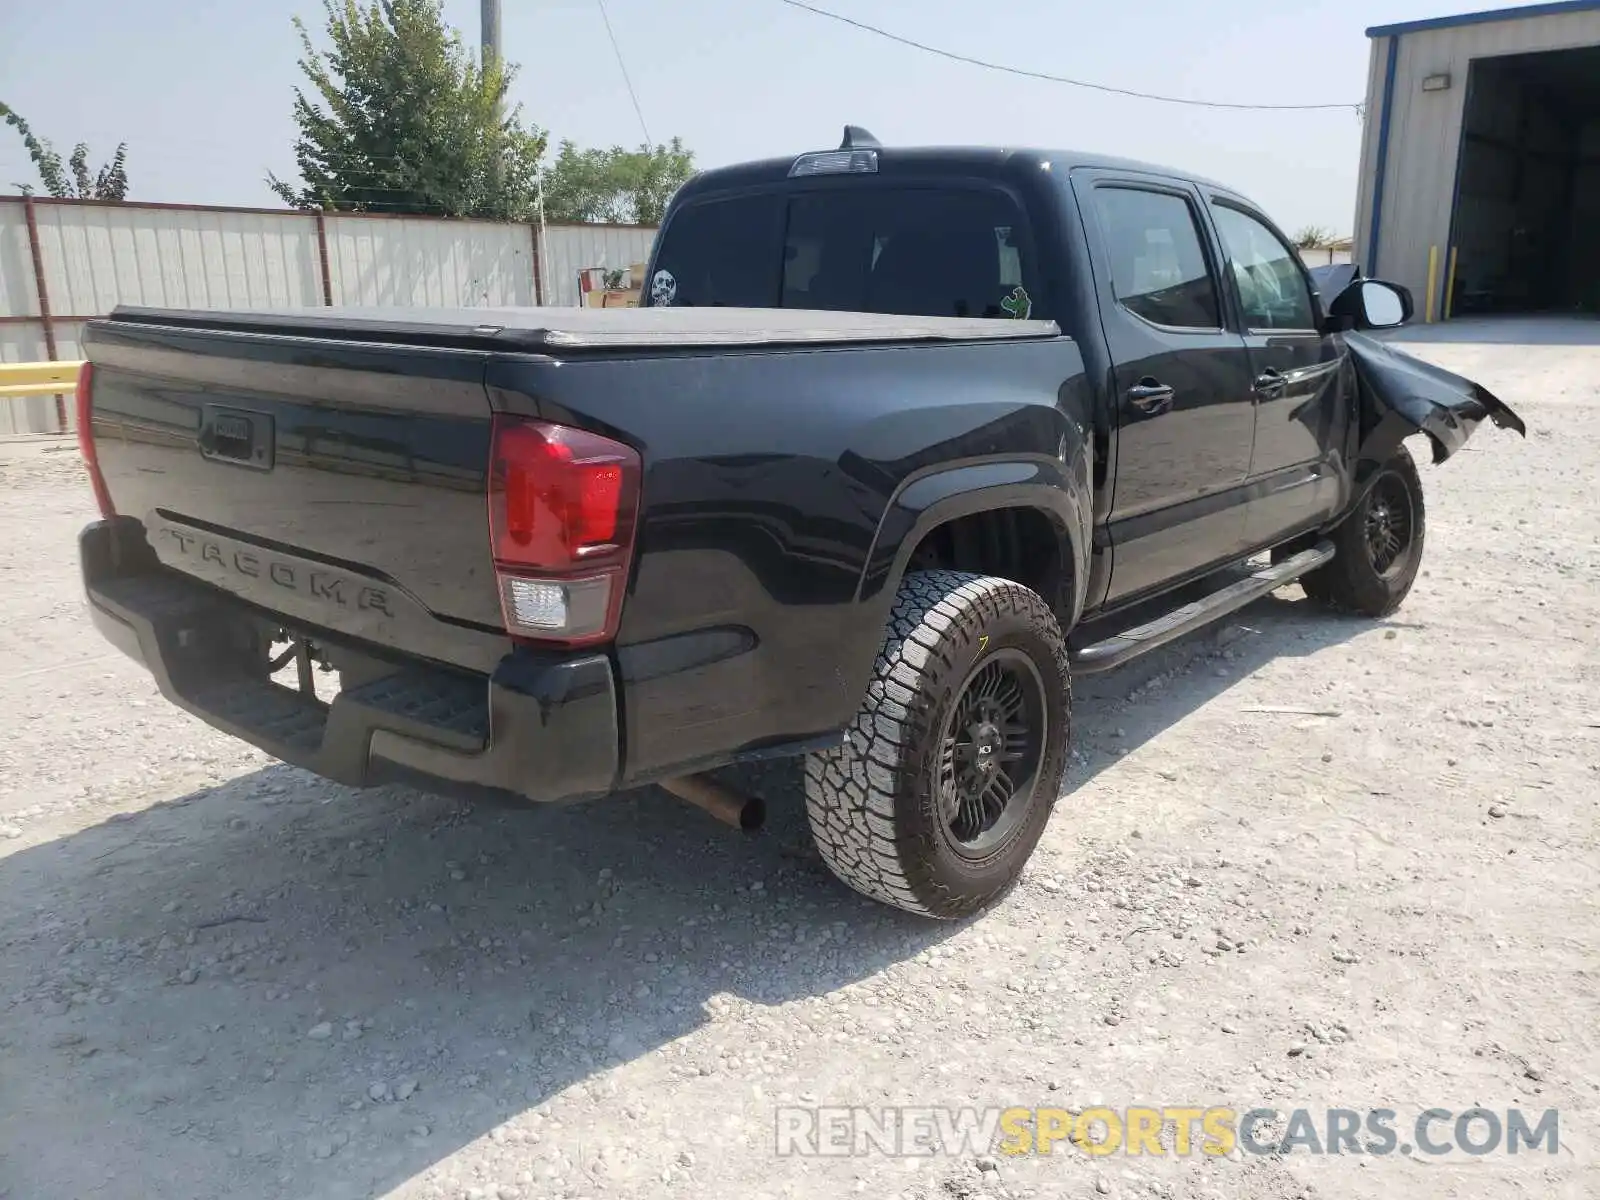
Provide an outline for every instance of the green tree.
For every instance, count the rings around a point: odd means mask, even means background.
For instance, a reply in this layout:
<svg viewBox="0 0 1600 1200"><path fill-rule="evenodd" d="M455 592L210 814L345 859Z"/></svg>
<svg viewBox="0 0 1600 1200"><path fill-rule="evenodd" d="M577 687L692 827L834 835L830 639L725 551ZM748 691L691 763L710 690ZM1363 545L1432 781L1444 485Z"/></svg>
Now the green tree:
<svg viewBox="0 0 1600 1200"><path fill-rule="evenodd" d="M1333 239L1333 232L1329 229L1315 225L1310 225L1303 228L1294 235L1294 244L1297 249L1317 249L1327 246Z"/></svg>
<svg viewBox="0 0 1600 1200"><path fill-rule="evenodd" d="M670 144L644 145L631 151L617 145L609 149L580 149L568 140L561 143L557 157L544 180L546 217L551 220L585 223L624 223L658 225L673 194L694 172L693 154L675 137Z"/></svg>
<svg viewBox="0 0 1600 1200"><path fill-rule="evenodd" d="M37 137L25 119L1 101L0 114L8 125L16 129L38 171L45 190L51 197L116 201L126 200L129 184L126 169L127 144L118 144L112 159L92 175L88 166L88 146L78 142L64 166L60 155L49 140ZM31 184L14 184L27 196L34 192Z"/></svg>
<svg viewBox="0 0 1600 1200"><path fill-rule="evenodd" d="M269 175L267 182L285 202L297 208L400 212L522 220L535 212L539 166L547 141L544 131L522 122L520 106L504 114L504 102L515 68L497 63L481 68L456 31L446 27L438 0L326 0L328 50L316 49L302 20L294 19L304 50L299 64L310 82L309 90L295 89L294 116L300 131L295 144L299 187Z"/></svg>

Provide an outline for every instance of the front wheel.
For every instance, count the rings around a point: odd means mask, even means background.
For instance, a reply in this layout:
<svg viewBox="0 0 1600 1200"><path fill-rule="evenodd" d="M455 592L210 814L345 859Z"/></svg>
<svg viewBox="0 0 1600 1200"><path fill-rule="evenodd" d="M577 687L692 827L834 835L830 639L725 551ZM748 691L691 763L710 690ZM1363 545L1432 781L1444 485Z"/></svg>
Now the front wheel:
<svg viewBox="0 0 1600 1200"><path fill-rule="evenodd" d="M808 820L822 859L843 882L872 898L921 915L958 918L984 907L1011 887L1040 838L1061 785L1069 739L1070 680L1065 639L1050 608L1038 594L1009 580L950 571L910 573L900 589L864 701L840 748L808 756L805 775Z"/></svg>
<svg viewBox="0 0 1600 1200"><path fill-rule="evenodd" d="M1329 562L1301 579L1306 595L1332 609L1374 617L1388 616L1401 606L1413 585L1420 569L1425 540L1425 508L1420 474L1409 451L1403 445L1379 471L1363 499L1331 534L1337 555Z"/></svg>

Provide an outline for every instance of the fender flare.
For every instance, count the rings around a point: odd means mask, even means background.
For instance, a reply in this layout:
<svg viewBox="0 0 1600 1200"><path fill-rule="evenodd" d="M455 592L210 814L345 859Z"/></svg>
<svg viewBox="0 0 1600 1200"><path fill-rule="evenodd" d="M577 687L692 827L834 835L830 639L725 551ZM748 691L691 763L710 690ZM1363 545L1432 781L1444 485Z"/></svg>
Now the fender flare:
<svg viewBox="0 0 1600 1200"><path fill-rule="evenodd" d="M1046 456L991 461L947 467L909 479L898 488L881 517L857 590L856 602L872 606L887 603L897 589L915 549L932 529L962 517L1009 508L1028 508L1044 512L1065 542L1064 563L1071 575L1070 594L1062 597L1064 623L1069 629L1082 611L1088 582L1092 497L1086 456L1078 455L1076 463Z"/></svg>

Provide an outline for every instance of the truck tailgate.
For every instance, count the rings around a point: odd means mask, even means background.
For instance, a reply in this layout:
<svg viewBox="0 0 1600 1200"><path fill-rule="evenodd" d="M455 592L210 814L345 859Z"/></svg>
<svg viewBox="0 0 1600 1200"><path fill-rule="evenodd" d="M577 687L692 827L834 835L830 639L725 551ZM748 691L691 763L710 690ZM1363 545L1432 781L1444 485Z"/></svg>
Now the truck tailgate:
<svg viewBox="0 0 1600 1200"><path fill-rule="evenodd" d="M115 510L142 523L161 562L297 623L476 670L488 670L507 651L484 508L492 422L481 352L113 322L93 324L86 339L93 368L93 426L99 461Z"/></svg>

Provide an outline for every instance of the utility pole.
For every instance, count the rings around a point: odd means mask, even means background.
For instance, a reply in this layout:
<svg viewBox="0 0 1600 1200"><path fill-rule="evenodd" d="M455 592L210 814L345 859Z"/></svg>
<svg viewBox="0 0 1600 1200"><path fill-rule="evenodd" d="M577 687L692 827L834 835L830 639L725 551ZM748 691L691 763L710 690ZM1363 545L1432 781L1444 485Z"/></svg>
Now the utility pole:
<svg viewBox="0 0 1600 1200"><path fill-rule="evenodd" d="M486 77L499 70L504 61L502 43L501 0L480 0L482 69ZM490 177L497 193L503 176L500 159L497 153L490 165ZM494 111L494 121L497 131L503 118L503 105L497 100Z"/></svg>
<svg viewBox="0 0 1600 1200"><path fill-rule="evenodd" d="M481 43L482 67L485 75L504 62L502 40L502 0L480 0ZM542 171L538 180L537 207L538 222L535 255L541 265L547 262L545 255L545 222ZM502 164L497 157L491 164L492 179L497 188L502 178ZM498 102L495 111L495 120L497 127L503 118L503 106ZM535 304L544 304L544 295L536 293Z"/></svg>
<svg viewBox="0 0 1600 1200"><path fill-rule="evenodd" d="M503 61L502 41L501 0L480 0L481 6L482 68L488 73L492 63Z"/></svg>

